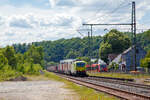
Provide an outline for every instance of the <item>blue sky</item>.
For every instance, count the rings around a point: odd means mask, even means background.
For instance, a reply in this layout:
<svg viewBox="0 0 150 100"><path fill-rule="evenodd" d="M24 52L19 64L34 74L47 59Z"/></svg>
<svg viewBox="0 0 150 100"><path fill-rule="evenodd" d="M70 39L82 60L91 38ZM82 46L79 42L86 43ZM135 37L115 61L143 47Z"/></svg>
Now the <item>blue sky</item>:
<svg viewBox="0 0 150 100"><path fill-rule="evenodd" d="M47 4L49 4L49 0L1 0L0 5L9 5L17 7L29 6L38 7L36 8L40 8L43 9L41 8L45 9L43 8L47 9L51 7Z"/></svg>
<svg viewBox="0 0 150 100"><path fill-rule="evenodd" d="M0 5L0 31L1 29L0 36L0 47L2 46L10 45L16 43L29 43L37 41L50 40L56 40L61 38L82 37L82 36L76 31L80 29L84 29L85 30L90 28L86 26L82 26L83 23L127 23L131 22L131 0L1 0ZM149 25L150 21L150 0L135 0L137 12L136 11L137 19L137 28L140 29L149 29L150 27ZM121 31L129 31L130 27L126 26L97 26L99 27L94 27L94 31L93 34L96 35L104 35L104 34L109 31L105 31L103 30L107 28L109 30L115 28ZM80 30L80 34L81 33L85 36L87 35L87 31L82 31ZM140 32L143 30L139 30L136 32Z"/></svg>

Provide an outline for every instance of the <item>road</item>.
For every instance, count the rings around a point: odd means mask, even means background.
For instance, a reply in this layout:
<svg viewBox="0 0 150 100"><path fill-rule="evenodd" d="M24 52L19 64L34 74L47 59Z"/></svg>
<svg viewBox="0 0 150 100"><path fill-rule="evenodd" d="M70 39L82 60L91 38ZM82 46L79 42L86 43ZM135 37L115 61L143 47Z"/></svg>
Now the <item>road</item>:
<svg viewBox="0 0 150 100"><path fill-rule="evenodd" d="M32 81L16 82L1 82L0 85L0 100L77 100L77 96L76 95L73 91L63 88L64 87L64 83L53 81L47 80L49 81Z"/></svg>

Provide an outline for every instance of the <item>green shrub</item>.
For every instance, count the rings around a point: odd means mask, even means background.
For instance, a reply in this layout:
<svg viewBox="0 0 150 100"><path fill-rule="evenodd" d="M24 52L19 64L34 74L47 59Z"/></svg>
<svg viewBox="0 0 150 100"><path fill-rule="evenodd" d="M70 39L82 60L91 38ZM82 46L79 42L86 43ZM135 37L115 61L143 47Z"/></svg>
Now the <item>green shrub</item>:
<svg viewBox="0 0 150 100"><path fill-rule="evenodd" d="M23 74L34 74L39 75L40 74L40 70L42 70L42 68L40 64L34 64L30 63L27 63L23 64L21 72L22 70ZM20 68L21 68L21 67L20 66Z"/></svg>
<svg viewBox="0 0 150 100"><path fill-rule="evenodd" d="M0 70L0 81L3 81L8 80L12 78L18 77L18 76L22 75L22 73L15 71L17 70L12 70L10 66L8 65L7 65L3 67L4 68Z"/></svg>
<svg viewBox="0 0 150 100"><path fill-rule="evenodd" d="M114 62L113 61L111 65L109 65L108 69L112 69L117 70L119 68L119 64L118 64Z"/></svg>
<svg viewBox="0 0 150 100"><path fill-rule="evenodd" d="M40 70L42 70L42 68L40 64L34 64L33 67L32 72L33 70L33 74L40 74Z"/></svg>

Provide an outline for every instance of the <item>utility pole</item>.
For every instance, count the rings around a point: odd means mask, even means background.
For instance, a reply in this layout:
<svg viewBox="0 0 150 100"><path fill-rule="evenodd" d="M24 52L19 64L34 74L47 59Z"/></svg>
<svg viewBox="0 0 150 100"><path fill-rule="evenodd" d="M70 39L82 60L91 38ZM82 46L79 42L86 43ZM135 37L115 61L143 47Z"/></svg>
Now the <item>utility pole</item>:
<svg viewBox="0 0 150 100"><path fill-rule="evenodd" d="M132 38L132 47L134 47L134 54L133 52L134 56L133 54L134 61L131 62L135 62L132 64L134 64L135 72L136 70L136 12L135 7L135 3L133 0L132 5L132 18L131 23L125 23L111 24L84 24L82 25L91 26L91 37L93 33L92 34L92 30L93 26L100 26L104 25L102 26L107 25L105 26L112 25L116 25L125 26L129 26L127 25L131 26Z"/></svg>
<svg viewBox="0 0 150 100"><path fill-rule="evenodd" d="M137 70L136 66L137 68L136 60L136 51L137 53L136 47L137 43L136 45L136 12L135 3L133 0L132 5L132 18L131 23L132 23L131 27L132 37L132 48L134 49L133 52L133 66L135 70L136 72Z"/></svg>
<svg viewBox="0 0 150 100"><path fill-rule="evenodd" d="M91 25L91 51L92 51L93 45L93 36L92 38L93 32L93 25ZM91 58L92 60L93 55L92 57L92 53L91 54L90 60Z"/></svg>
<svg viewBox="0 0 150 100"><path fill-rule="evenodd" d="M88 46L89 44L88 49L88 55L90 59L89 66L90 64L90 69L91 71L89 72L92 72L92 67L91 64L92 66L91 61L91 56L92 52L91 54L92 50L91 46L92 42L92 33L91 34L90 36L90 32L88 32ZM92 30L90 31L92 32Z"/></svg>
<svg viewBox="0 0 150 100"><path fill-rule="evenodd" d="M91 54L90 50L91 52L90 48L91 50L90 42L90 32L88 32L88 55L90 59L91 55L90 52Z"/></svg>

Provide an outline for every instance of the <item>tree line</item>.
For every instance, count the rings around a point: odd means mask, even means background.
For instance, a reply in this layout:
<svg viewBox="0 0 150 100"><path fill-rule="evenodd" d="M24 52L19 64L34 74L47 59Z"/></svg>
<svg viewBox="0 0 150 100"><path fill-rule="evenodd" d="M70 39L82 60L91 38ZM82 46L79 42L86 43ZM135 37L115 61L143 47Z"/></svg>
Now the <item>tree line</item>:
<svg viewBox="0 0 150 100"><path fill-rule="evenodd" d="M63 59L67 59L71 58L73 59L79 57L89 57L89 41L88 37L81 38L77 37L76 38L66 39L61 39L54 41L50 41L34 42L30 44L14 44L13 46L16 52L19 53L23 53L27 51L32 45L39 46L43 47L44 55L44 60L46 64L53 64L57 63L61 60ZM130 47L132 42L132 34L129 32L121 32L117 30L113 29L105 35L103 36L94 36L92 41L91 56L93 58L100 58L104 60L106 62L108 61L107 56L108 58L108 54L112 53L119 54ZM150 38L149 33L150 35L150 30L147 31L139 34L137 34L137 40L140 45L147 51L150 49Z"/></svg>

